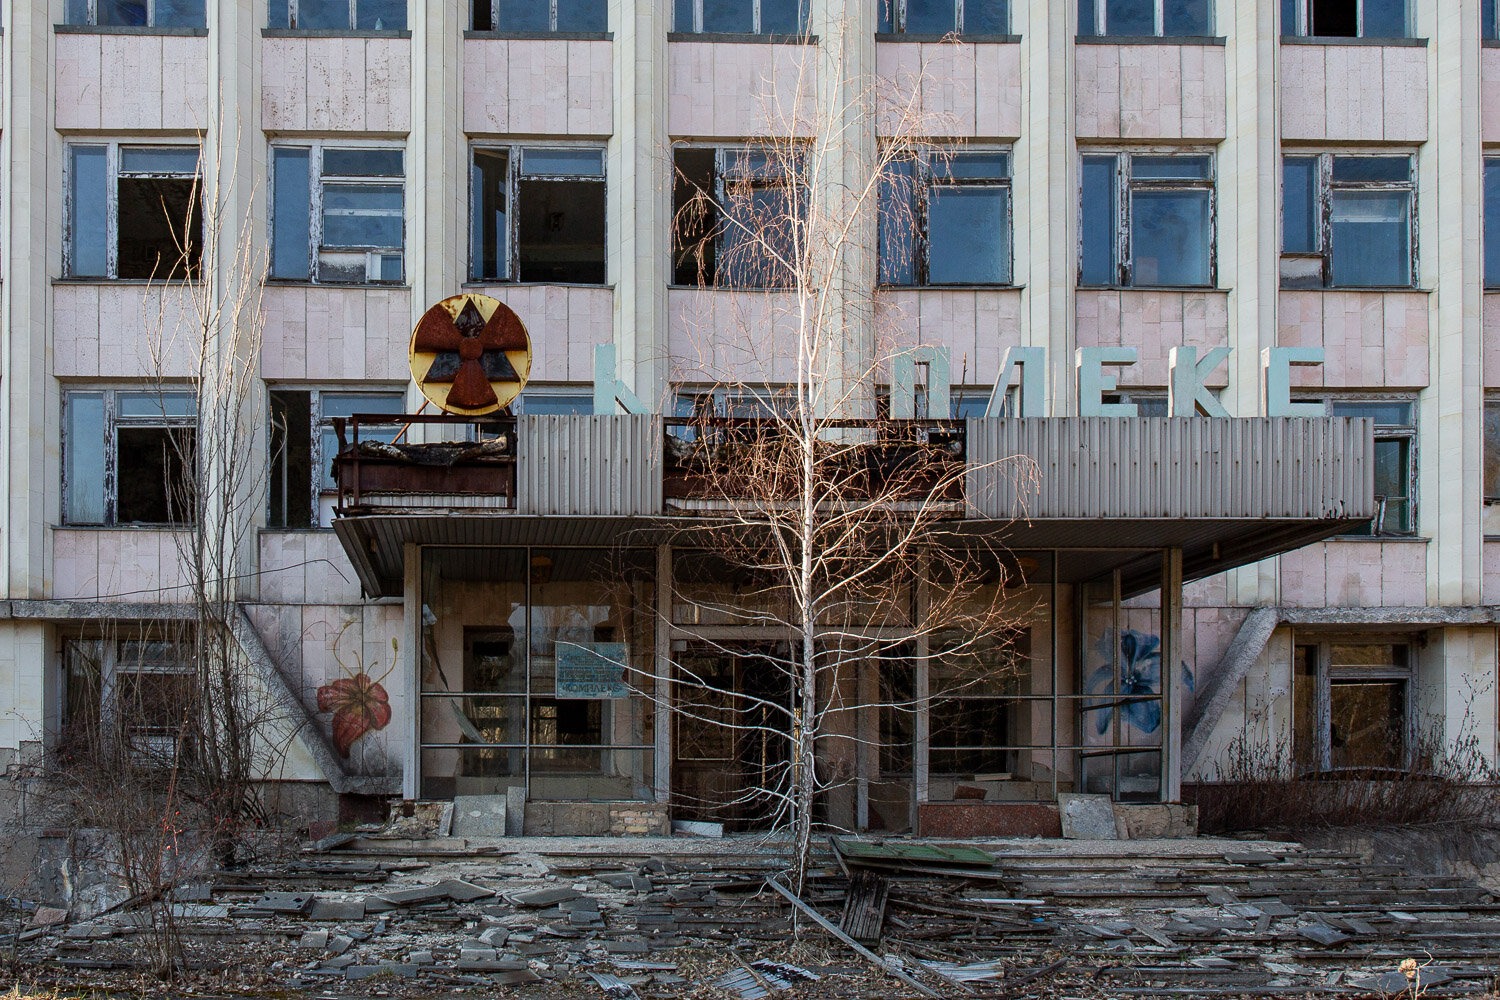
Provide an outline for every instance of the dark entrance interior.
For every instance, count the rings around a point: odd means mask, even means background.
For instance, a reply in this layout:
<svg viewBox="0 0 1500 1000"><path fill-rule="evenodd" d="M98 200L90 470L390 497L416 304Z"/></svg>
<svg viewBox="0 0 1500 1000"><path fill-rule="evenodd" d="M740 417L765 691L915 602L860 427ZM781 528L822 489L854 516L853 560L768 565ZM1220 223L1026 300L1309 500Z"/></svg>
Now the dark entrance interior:
<svg viewBox="0 0 1500 1000"><path fill-rule="evenodd" d="M709 641L693 640L675 649L677 710L674 714L672 801L674 819L717 822L734 831L763 829L772 825L779 801L774 789L785 788L789 779L789 707L791 699L790 654L787 642Z"/></svg>

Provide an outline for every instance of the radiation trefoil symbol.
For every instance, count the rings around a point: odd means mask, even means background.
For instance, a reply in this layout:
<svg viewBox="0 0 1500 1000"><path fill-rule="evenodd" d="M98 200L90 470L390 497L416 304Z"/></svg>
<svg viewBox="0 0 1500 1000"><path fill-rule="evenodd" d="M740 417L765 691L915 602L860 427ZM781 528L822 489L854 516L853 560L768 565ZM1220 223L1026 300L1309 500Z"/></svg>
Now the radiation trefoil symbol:
<svg viewBox="0 0 1500 1000"><path fill-rule="evenodd" d="M504 303L482 294L465 294L448 298L429 308L416 325L411 342L410 359L412 375L427 399L448 413L471 416L492 413L506 406L520 394L530 373L531 349L527 330L517 315Z"/></svg>

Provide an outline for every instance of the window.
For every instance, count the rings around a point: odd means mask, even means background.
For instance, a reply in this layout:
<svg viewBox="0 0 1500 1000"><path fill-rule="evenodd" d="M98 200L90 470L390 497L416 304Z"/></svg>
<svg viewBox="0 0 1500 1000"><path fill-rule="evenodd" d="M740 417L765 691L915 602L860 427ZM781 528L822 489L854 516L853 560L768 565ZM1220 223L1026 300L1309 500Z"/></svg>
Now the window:
<svg viewBox="0 0 1500 1000"><path fill-rule="evenodd" d="M72 637L63 640L64 713L60 748L65 756L81 763L121 757L134 765L152 768L169 766L178 760L196 714L197 684L190 658L190 644L162 639L136 638L120 640Z"/></svg>
<svg viewBox="0 0 1500 1000"><path fill-rule="evenodd" d="M676 149L674 160L674 282L680 285L702 284L744 288L789 286L796 276L805 189L800 185L801 163L793 156L747 148L685 148Z"/></svg>
<svg viewBox="0 0 1500 1000"><path fill-rule="evenodd" d="M72 25L191 28L206 28L205 0L66 0L64 23Z"/></svg>
<svg viewBox="0 0 1500 1000"><path fill-rule="evenodd" d="M362 31L398 31L407 29L407 0L270 0L270 28L339 31L357 30Z"/></svg>
<svg viewBox="0 0 1500 1000"><path fill-rule="evenodd" d="M270 463L268 523L271 527L306 527L330 525L337 488L332 466L339 448L332 420L357 414L400 414L406 411L402 392L349 392L314 389L273 389L270 393ZM391 441L399 431L398 426L361 428L361 441Z"/></svg>
<svg viewBox="0 0 1500 1000"><path fill-rule="evenodd" d="M1500 535L1500 397L1491 397L1485 400L1483 432L1484 449L1483 510L1483 531L1486 536Z"/></svg>
<svg viewBox="0 0 1500 1000"><path fill-rule="evenodd" d="M1495 0L1481 0L1481 38L1492 41L1500 40L1500 4Z"/></svg>
<svg viewBox="0 0 1500 1000"><path fill-rule="evenodd" d="M1357 536L1397 536L1414 534L1416 529L1415 489L1417 429L1415 425L1414 404L1411 400L1374 399L1330 399L1327 404L1330 417L1371 417L1375 424L1374 491L1378 512L1372 522L1346 533Z"/></svg>
<svg viewBox="0 0 1500 1000"><path fill-rule="evenodd" d="M1486 158L1484 162L1483 187L1483 229L1484 285L1488 288L1500 288L1500 158Z"/></svg>
<svg viewBox="0 0 1500 1000"><path fill-rule="evenodd" d="M473 31L520 32L563 32L602 33L608 30L606 0L472 0L471 23Z"/></svg>
<svg viewBox="0 0 1500 1000"><path fill-rule="evenodd" d="M1407 0L1281 0L1282 35L1287 36L1390 38L1406 38L1411 34Z"/></svg>
<svg viewBox="0 0 1500 1000"><path fill-rule="evenodd" d="M606 191L603 149L578 147L474 147L471 162L471 282L516 280L534 282L602 284L606 281L606 248L605 235Z"/></svg>
<svg viewBox="0 0 1500 1000"><path fill-rule="evenodd" d="M64 394L64 522L71 525L178 524L191 520L196 414L195 396L190 392L167 392L112 390L78 390Z"/></svg>
<svg viewBox="0 0 1500 1000"><path fill-rule="evenodd" d="M808 0L674 0L674 31L685 33L781 34L786 35L803 34L806 29Z"/></svg>
<svg viewBox="0 0 1500 1000"><path fill-rule="evenodd" d="M1299 642L1294 648L1293 755L1299 773L1333 770L1404 769L1411 766L1413 659L1408 643L1386 640L1343 639L1316 643Z"/></svg>
<svg viewBox="0 0 1500 1000"><path fill-rule="evenodd" d="M1211 0L1079 0L1078 32L1079 36L1208 36L1212 34Z"/></svg>
<svg viewBox="0 0 1500 1000"><path fill-rule="evenodd" d="M585 415L594 413L593 388L586 386L574 386L546 385L539 383L528 383L526 389L511 405L511 412L520 415Z"/></svg>
<svg viewBox="0 0 1500 1000"><path fill-rule="evenodd" d="M879 232L880 282L891 285L1011 284L1011 197L1008 153L975 151L899 160L890 164L881 185Z"/></svg>
<svg viewBox="0 0 1500 1000"><path fill-rule="evenodd" d="M1009 0L876 0L878 7L878 32L941 36L955 32L962 34L1006 34L1009 29Z"/></svg>
<svg viewBox="0 0 1500 1000"><path fill-rule="evenodd" d="M272 147L272 250L271 273L272 278L330 283L401 283L404 279L404 153L400 148L380 147L337 148L314 145Z"/></svg>
<svg viewBox="0 0 1500 1000"><path fill-rule="evenodd" d="M110 144L70 145L67 150L68 180L65 274L71 278L195 279L200 271L203 221L199 187L199 152L196 146L125 146Z"/></svg>
<svg viewBox="0 0 1500 1000"><path fill-rule="evenodd" d="M1213 157L1207 154L1114 153L1105 155L1085 154L1082 161L1080 285L1088 286L1201 287L1214 285L1214 200Z"/></svg>
<svg viewBox="0 0 1500 1000"><path fill-rule="evenodd" d="M1334 154L1284 156L1281 279L1284 288L1353 287L1412 287L1415 283L1415 228L1412 220L1415 191L1412 156Z"/></svg>
<svg viewBox="0 0 1500 1000"><path fill-rule="evenodd" d="M934 636L934 659L930 667L930 733L929 772L935 776L960 776L980 780L1014 771L1017 758L1016 746L1029 741L1018 738L1015 715L1029 707L1017 695L1026 694L1024 678L1029 677L1030 636L1028 631L1017 630L974 641L969 637L941 634Z"/></svg>

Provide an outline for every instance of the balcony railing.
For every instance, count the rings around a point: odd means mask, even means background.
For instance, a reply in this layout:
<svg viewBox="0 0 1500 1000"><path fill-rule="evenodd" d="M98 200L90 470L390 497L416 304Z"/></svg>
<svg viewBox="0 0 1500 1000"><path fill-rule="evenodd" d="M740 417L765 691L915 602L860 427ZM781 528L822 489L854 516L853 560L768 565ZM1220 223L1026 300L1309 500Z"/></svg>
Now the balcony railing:
<svg viewBox="0 0 1500 1000"><path fill-rule="evenodd" d="M333 464L338 487L338 509L341 514L363 512L371 508L399 506L443 506L438 500L456 498L485 498L484 508L510 508L515 506L517 450L515 417L469 419L447 415L358 415L333 420L339 448ZM428 429L435 427L460 428L459 433L447 432L457 440L408 442L413 427Z"/></svg>

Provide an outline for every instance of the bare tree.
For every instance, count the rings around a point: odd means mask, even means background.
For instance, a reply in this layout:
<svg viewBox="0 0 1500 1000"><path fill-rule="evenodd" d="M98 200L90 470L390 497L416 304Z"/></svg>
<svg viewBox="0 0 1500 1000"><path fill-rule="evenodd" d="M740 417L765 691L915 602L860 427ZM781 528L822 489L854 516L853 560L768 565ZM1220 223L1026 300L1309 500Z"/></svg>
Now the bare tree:
<svg viewBox="0 0 1500 1000"><path fill-rule="evenodd" d="M690 416L677 419L668 449L668 498L700 515L675 541L704 555L680 561L669 608L673 631L707 656L673 655L674 712L694 725L736 730L765 748L752 781L733 792L733 804L756 811L763 825L790 833L793 887L802 890L823 797L847 781L848 748L880 742L853 722L861 667L890 659L920 657L947 680L940 696L921 687L880 693L884 708L923 717L938 699L1012 668L1015 626L1025 612L1019 565L993 537L964 532L967 475L963 425L935 412L927 419L893 419L879 397L910 347L890 310L877 310L876 258L879 241L914 232L911 164L946 164L958 149L947 123L920 112L921 78L861 81L846 72L838 40L822 39L836 49L764 101L766 130L738 149L676 153L674 245L678 279L716 288L699 320L703 340L696 357L674 358L674 382L694 386ZM773 640L752 652L754 684L718 669L725 657L744 656L745 646L726 640L721 625L754 625ZM1007 468L1023 479L1034 472L1018 460Z"/></svg>

